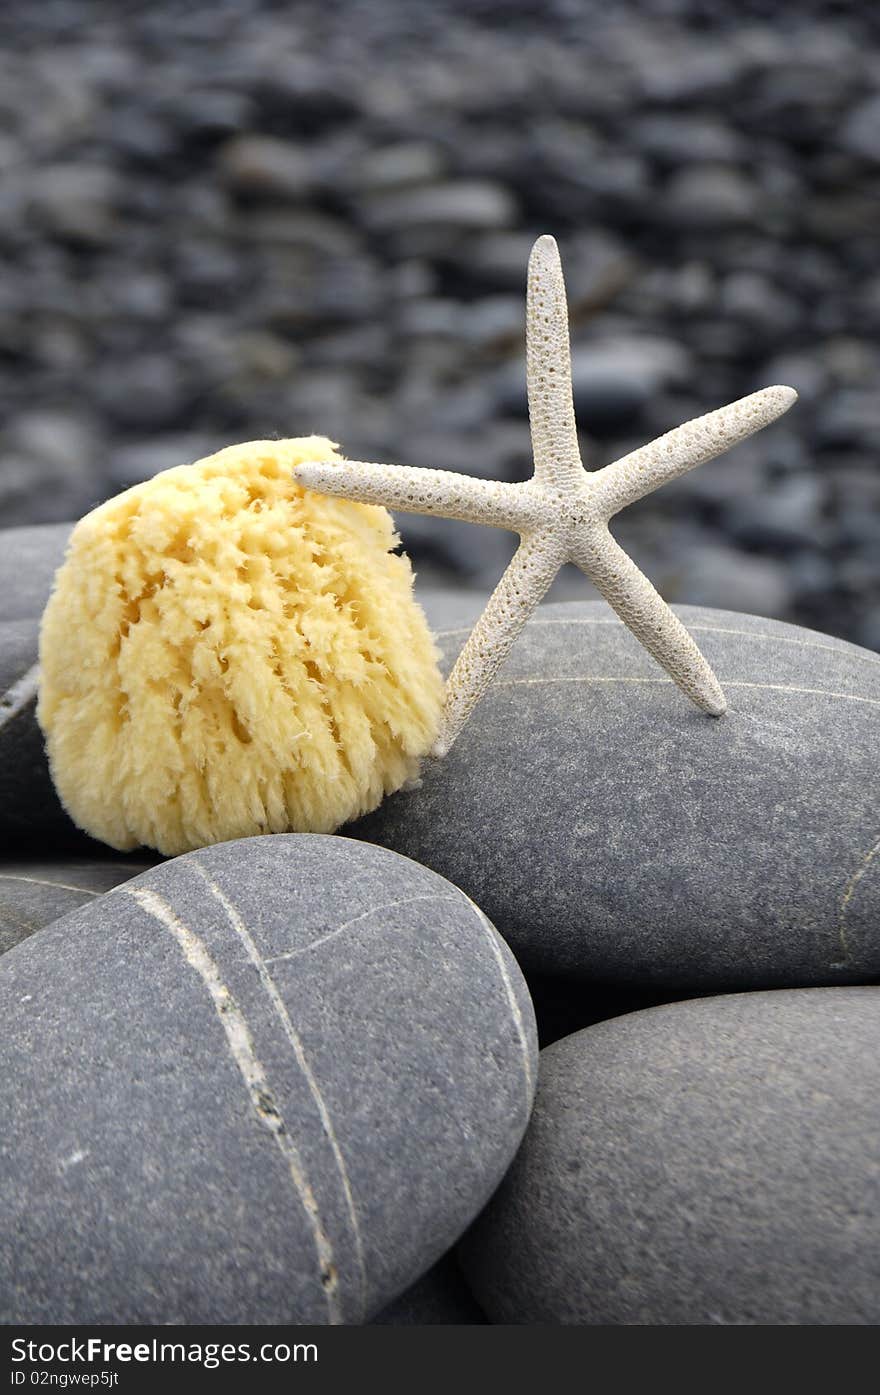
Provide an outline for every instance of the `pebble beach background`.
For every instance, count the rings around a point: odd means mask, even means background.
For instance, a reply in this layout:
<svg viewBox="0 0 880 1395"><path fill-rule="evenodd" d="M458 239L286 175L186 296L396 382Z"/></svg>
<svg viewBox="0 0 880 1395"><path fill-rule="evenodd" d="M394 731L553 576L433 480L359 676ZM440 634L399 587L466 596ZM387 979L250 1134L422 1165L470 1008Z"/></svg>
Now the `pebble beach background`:
<svg viewBox="0 0 880 1395"><path fill-rule="evenodd" d="M880 649L880 257L880 14L868 3L734 3L438 0L430 6L221 0L107 6L85 0L12 1L0 16L0 526L70 520L132 483L234 441L322 432L350 455L520 479L531 469L524 389L524 289L527 254L536 234L551 231L560 241L572 307L575 391L586 463L600 465L688 418L775 381L797 387L801 401L779 425L627 511L616 532L667 599L781 617ZM488 590L515 545L509 534L401 515L400 529L424 581ZM565 572L551 598L590 597L586 581Z"/></svg>

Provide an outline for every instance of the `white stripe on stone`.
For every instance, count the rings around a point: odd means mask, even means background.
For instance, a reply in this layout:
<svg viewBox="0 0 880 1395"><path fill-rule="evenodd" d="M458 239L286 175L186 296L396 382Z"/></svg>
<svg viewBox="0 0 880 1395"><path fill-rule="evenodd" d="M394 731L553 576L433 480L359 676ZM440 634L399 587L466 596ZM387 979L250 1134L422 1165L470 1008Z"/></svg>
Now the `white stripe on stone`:
<svg viewBox="0 0 880 1395"><path fill-rule="evenodd" d="M262 986L283 1029L318 1110L322 1125L332 1151L339 1175L353 1231L360 1277L361 1301L361 1317L366 1313L366 1271L362 1237L347 1169L323 1095L306 1056L302 1041L293 1024L281 995L255 942L237 909L200 863L194 859L191 864L203 879L224 910L232 928L242 944L249 959L256 969Z"/></svg>
<svg viewBox="0 0 880 1395"><path fill-rule="evenodd" d="M322 1223L316 1198L298 1150L290 1135L273 1095L264 1069L256 1054L252 1037L246 1019L221 976L219 968L200 937L180 920L171 907L154 891L138 888L118 888L122 893L131 896L145 912L171 932L188 964L198 973L207 990L224 1033L232 1057L247 1088L252 1107L261 1125L269 1131L283 1157L309 1222L320 1267L320 1280L332 1324L343 1323L338 1293L338 1278L331 1243Z"/></svg>
<svg viewBox="0 0 880 1395"><path fill-rule="evenodd" d="M524 1079L526 1087L526 1120L530 1115L534 1088L534 1081L528 1044L528 1038L523 1017L510 976L498 943L497 933L483 911L464 891L460 892L474 911L487 937L498 966L513 1020L522 1050Z"/></svg>

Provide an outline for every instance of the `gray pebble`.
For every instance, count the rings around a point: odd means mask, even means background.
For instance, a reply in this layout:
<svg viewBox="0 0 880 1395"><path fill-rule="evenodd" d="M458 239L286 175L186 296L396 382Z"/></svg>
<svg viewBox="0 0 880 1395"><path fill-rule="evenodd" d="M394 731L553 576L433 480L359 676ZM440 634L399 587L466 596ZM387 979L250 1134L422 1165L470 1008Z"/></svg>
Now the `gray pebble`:
<svg viewBox="0 0 880 1395"><path fill-rule="evenodd" d="M754 615L760 614L782 618L789 611L793 598L790 570L779 560L771 556L760 556L731 548L722 544L697 544L683 551L664 577L666 597L680 604L690 604L708 607L723 606Z"/></svg>
<svg viewBox="0 0 880 1395"><path fill-rule="evenodd" d="M755 217L760 205L760 193L753 183L735 167L721 164L688 165L673 176L665 193L664 207L670 216L682 223L705 230L747 224Z"/></svg>
<svg viewBox="0 0 880 1395"><path fill-rule="evenodd" d="M462 181L432 184L410 190L390 192L375 196L365 203L365 216L369 225L378 229L406 229L425 226L443 225L470 230L485 230L507 227L515 217L515 203L510 193L503 187L488 181Z"/></svg>
<svg viewBox="0 0 880 1395"><path fill-rule="evenodd" d="M725 687L730 709L722 719L709 719L692 706L603 603L545 604L530 621L448 757L427 767L420 788L393 796L351 831L405 853L448 876L480 902L528 968L645 988L758 987L866 982L880 974L880 859L878 855L877 755L880 726L880 657L822 634L748 615L678 606L677 610ZM468 633L440 636L450 666Z"/></svg>
<svg viewBox="0 0 880 1395"><path fill-rule="evenodd" d="M876 163L880 163L880 93L870 97L860 104L851 112L843 125L840 135L841 142L845 148L861 158Z"/></svg>
<svg viewBox="0 0 880 1395"><path fill-rule="evenodd" d="M510 952L471 900L436 874L381 848L331 836L278 835L217 845L160 865L10 950L0 961L2 1164L0 1168L0 1321L19 1323L362 1323L404 1292L447 1251L493 1193L519 1144L531 1107L536 1058L534 1019L527 990Z"/></svg>
<svg viewBox="0 0 880 1395"><path fill-rule="evenodd" d="M880 1319L880 990L875 987L745 994L673 1004L595 1025L542 1051L538 1096L524 1143L503 1185L460 1249L465 1274L493 1323L610 1325L876 1325Z"/></svg>
<svg viewBox="0 0 880 1395"><path fill-rule="evenodd" d="M135 860L125 860L109 856L103 861L89 861L80 859L61 862L25 861L5 861L0 864L0 955L24 939L78 907L89 905L107 891L153 866L158 859L146 857Z"/></svg>
<svg viewBox="0 0 880 1395"><path fill-rule="evenodd" d="M311 191L313 184L308 153L293 142L269 136L241 135L228 142L220 152L219 163L221 179L238 193L298 200Z"/></svg>

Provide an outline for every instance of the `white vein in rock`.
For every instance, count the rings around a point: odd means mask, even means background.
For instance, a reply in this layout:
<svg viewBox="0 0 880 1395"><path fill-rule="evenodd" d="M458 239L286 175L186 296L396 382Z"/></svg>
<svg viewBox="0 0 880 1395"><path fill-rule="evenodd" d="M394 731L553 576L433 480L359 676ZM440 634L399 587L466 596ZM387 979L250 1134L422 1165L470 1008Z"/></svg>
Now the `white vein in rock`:
<svg viewBox="0 0 880 1395"><path fill-rule="evenodd" d="M266 960L266 964L293 960L334 940L355 925L377 914L389 911L398 907L424 901L436 900L453 902L458 899L443 893L435 893L409 897L372 907L320 937L297 949L273 956Z"/></svg>
<svg viewBox="0 0 880 1395"><path fill-rule="evenodd" d="M316 1198L298 1149L289 1133L271 1090L264 1068L258 1058L246 1019L221 975L219 968L201 938L181 921L165 900L151 890L123 887L116 890L135 899L144 911L168 930L176 941L186 961L201 978L210 997L235 1064L247 1089L253 1110L261 1125L269 1131L284 1160L309 1222L320 1270L320 1282L325 1298L331 1323L343 1323L338 1294L338 1279L331 1242L324 1228Z"/></svg>
<svg viewBox="0 0 880 1395"><path fill-rule="evenodd" d="M5 692L0 700L0 729L17 716L36 696L39 688L40 670L39 664L34 664Z"/></svg>
<svg viewBox="0 0 880 1395"><path fill-rule="evenodd" d="M237 909L200 862L194 859L190 864L205 881L213 895L223 908L231 927L243 946L250 961L256 969L262 986L281 1025L316 1106L337 1167L353 1232L360 1278L361 1300L361 1316L366 1313L366 1272L362 1238L348 1172L324 1098L310 1065L301 1039L292 1022L283 999L267 967L268 961L264 959Z"/></svg>
<svg viewBox="0 0 880 1395"><path fill-rule="evenodd" d="M514 1024L521 1046L523 1061L523 1076L526 1088L526 1120L531 1110L534 1082L528 1043L528 1038L523 1017L510 976L498 943L496 933L484 912L466 893L461 892L474 911L487 938L497 963Z"/></svg>

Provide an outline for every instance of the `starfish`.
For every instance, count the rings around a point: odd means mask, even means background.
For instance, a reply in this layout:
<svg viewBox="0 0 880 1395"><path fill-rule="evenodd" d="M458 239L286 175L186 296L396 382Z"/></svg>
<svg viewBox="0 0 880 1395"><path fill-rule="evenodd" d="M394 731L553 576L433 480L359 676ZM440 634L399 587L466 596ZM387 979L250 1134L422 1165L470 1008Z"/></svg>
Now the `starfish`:
<svg viewBox="0 0 880 1395"><path fill-rule="evenodd" d="M295 467L295 479L306 488L389 508L507 528L520 534L520 545L458 657L447 683L443 720L431 754L439 758L447 754L472 711L505 660L520 630L543 598L560 568L569 561L581 569L630 630L685 694L704 712L719 717L727 708L720 684L685 627L609 532L609 520L625 507L663 484L712 459L782 415L798 397L794 389L773 385L686 423L597 471L586 472L580 457L573 402L567 304L560 257L555 239L544 235L536 241L529 259L526 328L527 388L534 467L533 478L521 483L498 482L442 470L354 461L306 462Z"/></svg>

